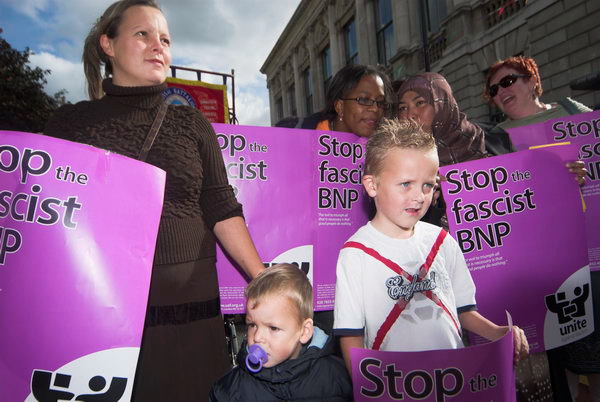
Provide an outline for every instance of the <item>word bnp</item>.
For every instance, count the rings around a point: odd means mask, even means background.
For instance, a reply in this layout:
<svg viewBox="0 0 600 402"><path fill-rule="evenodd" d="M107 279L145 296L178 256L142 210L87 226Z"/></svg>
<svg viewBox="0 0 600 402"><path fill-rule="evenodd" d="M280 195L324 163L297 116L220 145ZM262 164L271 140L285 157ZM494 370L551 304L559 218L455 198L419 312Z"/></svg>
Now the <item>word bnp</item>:
<svg viewBox="0 0 600 402"><path fill-rule="evenodd" d="M517 182L531 179L531 174L527 171L523 172L516 170L509 175L508 171L503 166L471 172L467 170L452 169L447 172L446 179L450 186L448 193L453 195L463 192L470 192L491 189L496 198L486 199L472 203L464 202L464 198L460 197L455 198L450 209L457 225L465 223L479 222L498 217L503 217L513 214L536 209L536 205L534 201L534 191L529 187L522 191L513 194L509 189L501 189L508 181ZM456 231L456 237L463 253L482 250L485 246L493 248L502 246L506 237L511 233L511 225L505 221L497 221L492 223L483 223L479 226L475 226L470 229L461 229Z"/></svg>
<svg viewBox="0 0 600 402"><path fill-rule="evenodd" d="M329 135L321 135L318 140L320 147L318 153L319 156L331 158L321 160L318 167L319 182L328 185L318 187L318 209L334 209L341 208L347 210L351 209L354 203L360 199L360 188L362 182L362 164L359 163L362 159L364 155L363 145L341 141L336 138ZM352 165L340 167L336 166L335 162L343 159L350 161ZM333 187L337 184L352 185L359 188L345 187Z"/></svg>

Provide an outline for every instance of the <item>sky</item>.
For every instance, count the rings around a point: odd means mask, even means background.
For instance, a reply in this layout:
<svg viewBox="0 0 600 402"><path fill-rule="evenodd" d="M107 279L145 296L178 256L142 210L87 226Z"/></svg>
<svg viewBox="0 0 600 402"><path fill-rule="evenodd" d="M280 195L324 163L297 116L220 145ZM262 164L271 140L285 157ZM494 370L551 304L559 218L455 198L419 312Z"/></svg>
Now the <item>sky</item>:
<svg viewBox="0 0 600 402"><path fill-rule="evenodd" d="M265 76L259 70L300 2L296 0L159 0L168 22L172 41L173 65L227 73L235 69L236 113L240 124L270 126L268 93ZM30 65L51 70L45 90L51 95L64 88L68 91L67 100L73 103L87 98L81 57L84 39L93 23L113 1L107 0L0 0L0 26L3 30L2 36L16 49L23 50L28 46L34 53L30 58ZM197 79L195 73L177 72L177 78ZM221 78L207 79L203 75L202 80L222 84Z"/></svg>

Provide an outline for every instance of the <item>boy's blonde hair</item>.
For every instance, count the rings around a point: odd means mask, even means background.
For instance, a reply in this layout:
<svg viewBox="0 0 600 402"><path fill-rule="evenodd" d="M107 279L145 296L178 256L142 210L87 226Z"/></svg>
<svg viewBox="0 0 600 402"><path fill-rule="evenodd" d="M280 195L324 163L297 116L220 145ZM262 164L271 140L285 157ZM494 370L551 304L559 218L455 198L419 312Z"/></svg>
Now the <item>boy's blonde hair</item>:
<svg viewBox="0 0 600 402"><path fill-rule="evenodd" d="M288 298L297 309L299 322L302 323L305 319L313 317L313 294L312 287L305 273L296 266L292 264L277 264L264 270L254 279L250 283L245 290L245 295L250 309L255 309L264 298L276 295L282 295Z"/></svg>
<svg viewBox="0 0 600 402"><path fill-rule="evenodd" d="M377 176L382 170L383 161L388 153L391 149L416 149L425 151L436 150L435 141L431 133L424 131L421 125L410 119L383 119L377 130L370 136L366 146L365 171L365 175L370 175Z"/></svg>

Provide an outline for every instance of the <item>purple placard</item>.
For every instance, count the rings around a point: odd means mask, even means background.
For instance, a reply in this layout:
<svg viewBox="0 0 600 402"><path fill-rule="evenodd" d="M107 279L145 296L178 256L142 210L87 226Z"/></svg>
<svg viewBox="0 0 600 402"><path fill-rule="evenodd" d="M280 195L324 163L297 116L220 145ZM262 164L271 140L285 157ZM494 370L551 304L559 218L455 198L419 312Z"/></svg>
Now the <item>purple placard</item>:
<svg viewBox="0 0 600 402"><path fill-rule="evenodd" d="M497 341L466 348L416 352L398 352L351 348L351 354L354 401L379 400L377 401L456 401L467 402L496 401L511 402L516 400L515 383L513 364L513 344L510 332Z"/></svg>
<svg viewBox="0 0 600 402"><path fill-rule="evenodd" d="M442 186L451 233L460 245L477 288L477 303L479 311L494 322L501 322L505 309L511 312L515 323L525 330L533 354L570 343L591 333L594 327L589 273L581 197L576 181L565 167L565 160L572 160L576 150L573 146L559 146L532 151L525 151L443 167L439 170L449 179Z"/></svg>
<svg viewBox="0 0 600 402"><path fill-rule="evenodd" d="M266 267L281 262L295 263L308 274L314 289L314 305L316 311L333 309L335 284L335 269L338 252L347 238L367 221L367 201L361 183L365 140L349 133L279 128L213 124L222 150L230 183L234 186L238 200L243 204L246 222L253 240ZM217 257L222 313L243 313L245 308L243 293L248 281L218 249Z"/></svg>
<svg viewBox="0 0 600 402"><path fill-rule="evenodd" d="M130 398L145 314L153 255L163 196L165 175L163 171L147 164L89 146L30 133L0 131L0 260L0 327L2 331L0 346L0 382L4 401L35 401L34 390L38 400L70 400L83 395L102 395L110 389L126 401ZM98 387L102 377L107 386Z"/></svg>
<svg viewBox="0 0 600 402"><path fill-rule="evenodd" d="M550 120L545 122L517 128L508 129L511 140L518 150L523 150L533 146L563 142L567 141L577 146L579 150L579 159L585 162L588 172L585 186L581 189L587 206L585 215L590 271L600 271L600 216L600 111L594 111Z"/></svg>

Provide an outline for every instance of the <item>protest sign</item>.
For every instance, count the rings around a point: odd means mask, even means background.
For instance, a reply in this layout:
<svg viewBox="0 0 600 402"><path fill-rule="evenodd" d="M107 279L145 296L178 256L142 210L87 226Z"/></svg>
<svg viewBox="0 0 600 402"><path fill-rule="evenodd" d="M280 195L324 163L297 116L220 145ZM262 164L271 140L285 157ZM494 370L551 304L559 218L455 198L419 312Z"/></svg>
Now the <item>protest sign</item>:
<svg viewBox="0 0 600 402"><path fill-rule="evenodd" d="M519 151L534 146L564 142L569 142L579 149L578 159L584 161L588 172L585 186L581 189L586 205L585 221L587 237L589 262L591 271L600 271L600 225L597 224L600 220L600 111L578 114L550 120L545 122L522 127L514 128L508 130L512 142Z"/></svg>
<svg viewBox="0 0 600 402"><path fill-rule="evenodd" d="M361 185L365 140L352 134L323 131L213 124L222 150L229 179L239 200L244 206L244 214L251 236L266 266L284 262L293 263L306 272L313 285L315 310L333 310L335 286L335 270L338 253L346 240L367 221L368 202ZM219 250L217 257L222 313L244 313L244 290L248 281Z"/></svg>
<svg viewBox="0 0 600 402"><path fill-rule="evenodd" d="M564 166L566 160L573 159L577 150L567 145L532 151L525 151L443 167L439 170L448 179L442 186L451 233L459 243L477 288L477 305L481 314L495 322L502 321L505 308L513 315L514 322L524 329L533 353L567 344L591 334L594 327L589 273L581 197L576 181Z"/></svg>
<svg viewBox="0 0 600 402"><path fill-rule="evenodd" d="M432 401L436 402L455 401L467 402L494 401L512 402L516 400L515 383L513 364L513 347L512 334L508 333L497 341L466 348L415 352L404 352L382 351L355 348L351 348L352 376L355 401L375 400L380 401Z"/></svg>
<svg viewBox="0 0 600 402"><path fill-rule="evenodd" d="M103 395L114 400L130 400L145 315L154 249L163 200L165 172L150 165L89 146L30 133L0 131L0 327L2 331L0 346L0 379L3 400L17 401L52 400L99 400Z"/></svg>

